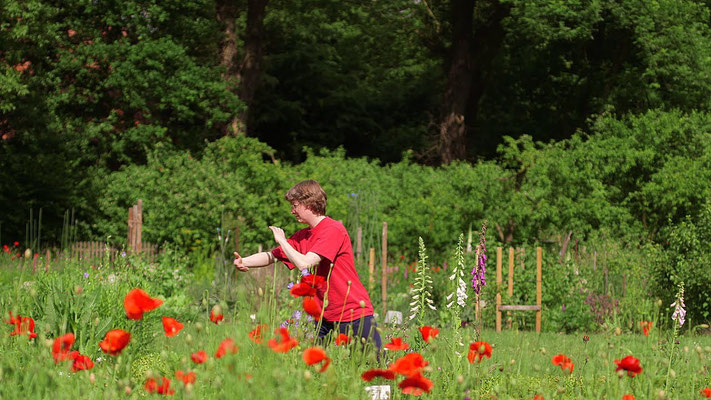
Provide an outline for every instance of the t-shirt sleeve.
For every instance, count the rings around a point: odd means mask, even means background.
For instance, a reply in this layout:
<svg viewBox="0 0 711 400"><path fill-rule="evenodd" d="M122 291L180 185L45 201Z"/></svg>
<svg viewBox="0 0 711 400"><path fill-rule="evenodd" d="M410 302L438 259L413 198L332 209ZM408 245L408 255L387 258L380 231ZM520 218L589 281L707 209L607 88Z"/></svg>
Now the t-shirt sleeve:
<svg viewBox="0 0 711 400"><path fill-rule="evenodd" d="M271 251L272 255L278 260L282 262L291 270L295 268L295 265L289 261L281 246L279 246ZM298 242L295 238L297 234L295 234L287 240L290 245L295 249L299 250Z"/></svg>
<svg viewBox="0 0 711 400"><path fill-rule="evenodd" d="M343 242L345 236L344 232L334 227L332 228L324 229L323 231L319 232L312 245L309 251L317 254L324 258L328 259L329 262L333 263Z"/></svg>

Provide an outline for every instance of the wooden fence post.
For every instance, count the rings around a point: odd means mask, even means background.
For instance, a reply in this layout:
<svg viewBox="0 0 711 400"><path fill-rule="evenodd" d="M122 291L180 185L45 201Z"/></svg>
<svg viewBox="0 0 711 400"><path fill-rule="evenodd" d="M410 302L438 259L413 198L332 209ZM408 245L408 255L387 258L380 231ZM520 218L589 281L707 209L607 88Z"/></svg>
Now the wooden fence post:
<svg viewBox="0 0 711 400"><path fill-rule="evenodd" d="M358 226L357 230L356 241L356 258L359 263L361 261L362 253L362 227Z"/></svg>
<svg viewBox="0 0 711 400"><path fill-rule="evenodd" d="M542 248L537 246L536 251L536 266L537 270L536 287L536 298L537 304L539 308L536 313L536 332L540 334L541 328L542 306Z"/></svg>
<svg viewBox="0 0 711 400"><path fill-rule="evenodd" d="M137 211L136 215L137 221L136 244L136 252L141 254L142 248L142 225L143 221L142 214L142 199L138 199L136 207Z"/></svg>
<svg viewBox="0 0 711 400"><path fill-rule="evenodd" d="M514 269L515 255L514 248L510 246L509 251L509 268L508 285L508 289L507 293L510 300L513 297L514 275ZM510 311L507 311L507 327L510 329L512 325L512 315Z"/></svg>
<svg viewBox="0 0 711 400"><path fill-rule="evenodd" d="M374 287L374 278L375 280L374 273L375 253L375 249L371 247L369 250L369 261L368 265L369 275L369 293L373 293Z"/></svg>
<svg viewBox="0 0 711 400"><path fill-rule="evenodd" d="M502 283L502 248L497 246L496 252L497 256L496 269L496 283L497 287L496 304L496 332L501 332L501 312L499 308L501 306L502 302L501 294L500 294Z"/></svg>
<svg viewBox="0 0 711 400"><path fill-rule="evenodd" d="M381 261L382 265L382 302L383 316L385 316L387 311L387 247L387 222L383 222L382 243Z"/></svg>

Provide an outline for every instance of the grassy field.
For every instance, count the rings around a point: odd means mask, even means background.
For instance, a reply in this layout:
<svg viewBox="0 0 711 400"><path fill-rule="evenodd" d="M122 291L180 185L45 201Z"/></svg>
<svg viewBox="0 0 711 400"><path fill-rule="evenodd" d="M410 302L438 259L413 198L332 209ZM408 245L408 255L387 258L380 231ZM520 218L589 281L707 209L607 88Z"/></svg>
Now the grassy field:
<svg viewBox="0 0 711 400"><path fill-rule="evenodd" d="M79 398L145 398L159 395L148 393L144 385L148 379L170 378L170 390L177 398L336 399L367 399L366 386L390 385L392 398L406 398L397 385L406 378L399 374L394 381L380 378L365 383L360 376L368 369L387 368L403 355L417 351L427 363L420 373L432 382L432 390L423 397L442 399L532 399L536 394L546 399L621 399L628 393L639 399L702 399L701 390L711 386L711 339L707 336L681 336L677 341L672 332L661 332L654 326L647 337L635 331L607 335L588 333L566 335L517 331L494 332L484 329L481 339L492 346L491 357L474 364L468 361L469 345L477 340L472 326L455 330L434 324L441 332L429 344L423 341L417 326L398 327L380 326L384 344L396 336L411 346L408 350L386 351L378 362L373 351L362 352L357 346L328 344L323 348L331 364L321 373L322 364L306 365L303 352L314 346L310 323L288 327L298 345L280 354L267 345L282 321L298 306L298 302L263 291L255 299L246 292L234 294L230 301L222 300L219 291L197 290L182 269L92 268L79 265L34 275L12 263L0 264L0 311L7 317L9 312L34 318L36 338L30 339L27 331L11 336L17 327L6 323L0 335L0 398L74 399ZM54 362L53 353L54 339L71 331L77 338L71 349L89 357L95 365L91 369L72 372L72 360ZM140 288L163 301L161 306L134 320L126 319L123 300L132 288ZM108 355L98 346L110 329L121 329L131 333L131 340L119 355ZM643 370L634 378L617 369L616 361L630 355L638 359ZM166 337L161 320L166 315L185 324L175 337ZM553 356L564 353L573 363L572 373L552 363ZM236 352L214 357L221 343L228 338L234 340ZM224 320L217 325L208 318L214 304L223 304ZM177 371L195 372L195 382L187 385L175 377ZM209 355L206 362L197 365L190 356L202 349ZM260 344L252 340L248 333L264 323Z"/></svg>

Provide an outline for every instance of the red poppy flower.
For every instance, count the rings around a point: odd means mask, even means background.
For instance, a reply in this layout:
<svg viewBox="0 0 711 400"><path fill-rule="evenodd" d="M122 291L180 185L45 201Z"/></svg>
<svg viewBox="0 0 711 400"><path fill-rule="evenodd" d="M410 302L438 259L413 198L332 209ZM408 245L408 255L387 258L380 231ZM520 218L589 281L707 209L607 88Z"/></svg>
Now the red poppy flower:
<svg viewBox="0 0 711 400"><path fill-rule="evenodd" d="M294 338L289 336L289 332L287 328L280 328L275 330L275 334L280 336L280 340L278 341L275 339L269 339L267 344L273 351L278 352L285 353L294 347L298 345L298 341Z"/></svg>
<svg viewBox="0 0 711 400"><path fill-rule="evenodd" d="M316 320L320 320L321 316L321 307L317 301L315 295L310 297L304 297L302 303L304 310Z"/></svg>
<svg viewBox="0 0 711 400"><path fill-rule="evenodd" d="M123 349L127 346L130 340L130 333L119 329L114 329L107 332L105 336L104 340L99 343L100 346L103 351L111 355L116 355L120 354Z"/></svg>
<svg viewBox="0 0 711 400"><path fill-rule="evenodd" d="M30 317L23 317L20 315L13 317L12 313L9 311L10 319L6 323L15 325L14 331L10 333L11 336L20 335L20 336L27 335L31 339L37 338L37 334L34 332L35 324L34 320Z"/></svg>
<svg viewBox="0 0 711 400"><path fill-rule="evenodd" d="M254 341L253 342L258 344L263 342L262 337L261 339L262 329L267 329L267 325L263 324L260 324L251 331L250 331L248 335L250 340Z"/></svg>
<svg viewBox="0 0 711 400"><path fill-rule="evenodd" d="M161 384L159 385L154 378L149 378L146 382L144 386L145 390L151 393L156 393L166 395L171 395L175 393L174 389L170 388L170 383L171 383L170 379L161 376Z"/></svg>
<svg viewBox="0 0 711 400"><path fill-rule="evenodd" d="M438 335L439 331L439 329L428 326L424 326L420 328L419 329L419 330L421 334L424 341L428 343Z"/></svg>
<svg viewBox="0 0 711 400"><path fill-rule="evenodd" d="M178 370L175 374L176 379L180 380L186 385L190 384L194 384L196 380L196 377L195 372L190 372L186 373L182 372L184 371Z"/></svg>
<svg viewBox="0 0 711 400"><path fill-rule="evenodd" d="M305 350L303 354L303 358L306 364L310 366L319 363L323 362L322 366L319 372L323 372L327 369L330 364L331 360L326 354L324 349L320 347L310 347Z"/></svg>
<svg viewBox="0 0 711 400"><path fill-rule="evenodd" d="M641 321L640 324L642 328L643 334L647 337L649 336L649 332L651 329L653 325L653 322L651 321Z"/></svg>
<svg viewBox="0 0 711 400"><path fill-rule="evenodd" d="M208 357L207 353L203 350L199 351L191 354L191 358L193 362L197 364L201 364L207 361Z"/></svg>
<svg viewBox="0 0 711 400"><path fill-rule="evenodd" d="M131 290L124 299L124 306L126 314L129 319L136 320L142 319L144 313L159 307L163 304L163 300L155 298L151 298L144 290L135 288Z"/></svg>
<svg viewBox="0 0 711 400"><path fill-rule="evenodd" d="M326 290L327 286L326 280L323 276L313 274L301 278L301 282L309 285L315 288L320 291Z"/></svg>
<svg viewBox="0 0 711 400"><path fill-rule="evenodd" d="M224 317L222 313L221 307L219 305L215 305L211 310L209 317L210 321L214 322L212 323L218 324L222 321L223 321Z"/></svg>
<svg viewBox="0 0 711 400"><path fill-rule="evenodd" d="M19 242L17 241L16 241L13 243L15 247L18 247L19 246Z"/></svg>
<svg viewBox="0 0 711 400"><path fill-rule="evenodd" d="M351 338L347 335L343 333L339 333L339 334L335 339L335 344L338 345L345 345L351 342Z"/></svg>
<svg viewBox="0 0 711 400"><path fill-rule="evenodd" d="M633 377L641 373L642 372L642 368L638 359L632 356L627 356L620 360L613 360L618 366L615 371L623 370L627 371L628 376Z"/></svg>
<svg viewBox="0 0 711 400"><path fill-rule="evenodd" d="M55 339L52 348L52 355L56 364L60 361L70 359L69 352L75 341L75 335L72 333L68 333Z"/></svg>
<svg viewBox="0 0 711 400"><path fill-rule="evenodd" d="M396 373L407 376L411 376L422 371L424 367L430 363L424 360L423 356L418 353L414 352L413 353L409 353L402 357L398 359L390 365L388 369Z"/></svg>
<svg viewBox="0 0 711 400"><path fill-rule="evenodd" d="M395 372L391 370L376 369L372 369L364 372L361 376L362 380L369 382L370 381L377 377L381 377L386 379L391 380L395 379Z"/></svg>
<svg viewBox="0 0 711 400"><path fill-rule="evenodd" d="M625 394L627 395L623 395L622 400L635 400L635 397L634 396L630 394Z"/></svg>
<svg viewBox="0 0 711 400"><path fill-rule="evenodd" d="M409 348L409 344L402 342L402 338L392 338L390 343L385 344L384 346L386 349L395 351L400 350L405 350Z"/></svg>
<svg viewBox="0 0 711 400"><path fill-rule="evenodd" d="M165 333L165 336L169 337L173 337L177 335L179 331L183 329L184 325L175 319L170 317L166 317L162 317L162 322Z"/></svg>
<svg viewBox="0 0 711 400"><path fill-rule="evenodd" d="M408 394L418 396L424 393L430 393L433 386L433 382L429 379L424 377L421 373L417 373L408 377L399 383L398 386L402 391L403 394Z"/></svg>
<svg viewBox="0 0 711 400"><path fill-rule="evenodd" d="M95 363L91 360L89 356L80 354L77 351L73 358L72 368L72 372L76 372L80 370L88 370L93 368Z"/></svg>
<svg viewBox="0 0 711 400"><path fill-rule="evenodd" d="M492 347L486 342L482 341L478 341L470 344L470 348L467 359L470 363L474 363L475 360L480 363L484 357L491 358L492 351Z"/></svg>
<svg viewBox="0 0 711 400"><path fill-rule="evenodd" d="M309 284L301 282L302 283L295 284L290 290L290 294L294 297L309 297L316 296L317 290Z"/></svg>
<svg viewBox="0 0 711 400"><path fill-rule="evenodd" d="M553 357L552 360L553 365L555 365L560 366L563 371L568 370L569 370L569 373L572 373L574 368L574 364L573 364L572 360L565 355L561 354L560 354Z"/></svg>
<svg viewBox="0 0 711 400"><path fill-rule="evenodd" d="M700 391L701 394L707 398L711 398L711 388L706 387Z"/></svg>
<svg viewBox="0 0 711 400"><path fill-rule="evenodd" d="M537 394L535 395L534 395L533 399L525 399L528 400L545 400L543 396Z"/></svg>
<svg viewBox="0 0 711 400"><path fill-rule="evenodd" d="M228 339L223 340L215 354L215 358L220 358L228 353L234 354L238 352L239 348L234 342L231 338L226 338Z"/></svg>

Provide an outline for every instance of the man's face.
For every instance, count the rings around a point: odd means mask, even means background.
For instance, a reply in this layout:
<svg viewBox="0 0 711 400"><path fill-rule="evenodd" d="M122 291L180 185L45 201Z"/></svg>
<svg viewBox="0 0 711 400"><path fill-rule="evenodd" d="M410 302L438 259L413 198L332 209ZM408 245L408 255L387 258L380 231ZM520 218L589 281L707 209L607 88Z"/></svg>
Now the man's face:
<svg viewBox="0 0 711 400"><path fill-rule="evenodd" d="M295 216L295 217L299 223L306 223L304 219L305 214L303 213L308 212L308 211L305 206L296 201L291 203L291 214Z"/></svg>

